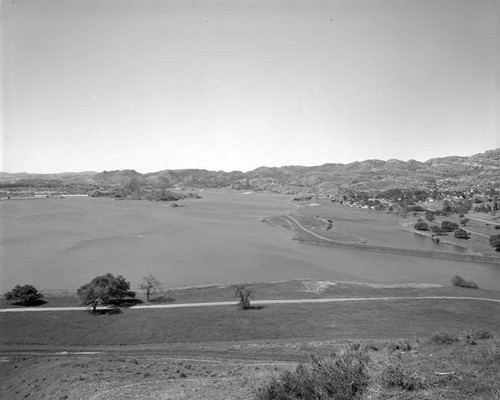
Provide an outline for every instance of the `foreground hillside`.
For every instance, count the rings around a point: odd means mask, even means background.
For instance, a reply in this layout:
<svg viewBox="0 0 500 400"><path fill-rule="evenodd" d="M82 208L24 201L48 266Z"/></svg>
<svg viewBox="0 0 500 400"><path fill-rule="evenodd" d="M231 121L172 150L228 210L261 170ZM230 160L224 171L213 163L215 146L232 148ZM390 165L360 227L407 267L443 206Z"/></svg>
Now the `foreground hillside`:
<svg viewBox="0 0 500 400"><path fill-rule="evenodd" d="M375 399L469 399L500 400L498 377L500 373L500 321L494 317L500 313L500 303L465 298L499 299L498 292L460 288L417 285L384 285L300 280L270 284L251 285L255 298L279 298L371 297L371 300L311 304L268 304L244 311L233 305L206 307L195 306L176 309L121 309L115 312L59 311L0 313L0 321L3 331L0 349L0 392L5 399L35 398L68 399L216 399L281 400L298 398L362 400ZM156 298L167 297L172 304L190 299L200 301L229 298L234 287L209 286L174 290L156 294ZM444 298L425 299L430 295ZM387 296L401 296L392 301Z"/></svg>

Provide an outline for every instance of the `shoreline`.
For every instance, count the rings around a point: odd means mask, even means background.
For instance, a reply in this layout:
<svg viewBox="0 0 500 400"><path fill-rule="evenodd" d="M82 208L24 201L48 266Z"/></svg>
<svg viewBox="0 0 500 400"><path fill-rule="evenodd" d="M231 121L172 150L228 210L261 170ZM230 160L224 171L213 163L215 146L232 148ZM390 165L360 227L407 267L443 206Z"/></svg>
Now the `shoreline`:
<svg viewBox="0 0 500 400"><path fill-rule="evenodd" d="M448 259L457 261L474 262L496 265L500 266L500 258L483 255L461 254L428 250L412 249L408 249L386 246L382 246L351 242L345 242L323 237L308 230L298 223L294 218L289 215L281 215L293 224L290 231L292 234L291 240L298 243L345 248L349 248L358 250L371 251L412 256L435 258ZM319 239L319 240L312 239L308 240L301 239L296 236L301 232ZM272 226L288 230L288 229L275 224L267 218L263 222ZM299 230L292 228L297 226Z"/></svg>

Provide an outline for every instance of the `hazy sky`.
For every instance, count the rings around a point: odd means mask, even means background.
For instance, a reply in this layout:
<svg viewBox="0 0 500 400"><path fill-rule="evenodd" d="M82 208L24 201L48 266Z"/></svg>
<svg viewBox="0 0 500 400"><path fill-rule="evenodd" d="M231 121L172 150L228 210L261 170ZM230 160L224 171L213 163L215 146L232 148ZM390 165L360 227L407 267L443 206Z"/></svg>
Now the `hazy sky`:
<svg viewBox="0 0 500 400"><path fill-rule="evenodd" d="M245 171L260 166L317 165L329 162L347 162L372 158L426 159L446 155L469 155L500 146L499 102L500 92L500 2L496 0L284 0L212 0L200 1L178 0L2 0L2 150L1 171L54 172L132 168L144 172L187 167Z"/></svg>

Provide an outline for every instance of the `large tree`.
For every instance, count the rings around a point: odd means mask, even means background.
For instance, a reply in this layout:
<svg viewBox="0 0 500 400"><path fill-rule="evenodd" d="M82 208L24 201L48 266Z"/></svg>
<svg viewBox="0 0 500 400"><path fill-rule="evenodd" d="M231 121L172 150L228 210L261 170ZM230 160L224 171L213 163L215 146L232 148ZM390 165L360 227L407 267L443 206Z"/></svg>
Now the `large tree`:
<svg viewBox="0 0 500 400"><path fill-rule="evenodd" d="M500 235L492 235L491 237L490 235L489 241L492 247L494 247L496 251L500 251Z"/></svg>
<svg viewBox="0 0 500 400"><path fill-rule="evenodd" d="M39 304L42 298L43 298L43 294L39 293L37 289L32 285L27 284L23 286L17 285L9 292L5 293L5 297L7 300L14 301L18 304L24 306L30 306Z"/></svg>
<svg viewBox="0 0 500 400"><path fill-rule="evenodd" d="M121 299L128 297L135 297L135 292L130 291L130 284L122 275L115 276L110 273L104 275L95 277L92 281L79 288L77 292L82 304L88 306L92 306L94 313L99 302L103 304L108 304L114 300Z"/></svg>

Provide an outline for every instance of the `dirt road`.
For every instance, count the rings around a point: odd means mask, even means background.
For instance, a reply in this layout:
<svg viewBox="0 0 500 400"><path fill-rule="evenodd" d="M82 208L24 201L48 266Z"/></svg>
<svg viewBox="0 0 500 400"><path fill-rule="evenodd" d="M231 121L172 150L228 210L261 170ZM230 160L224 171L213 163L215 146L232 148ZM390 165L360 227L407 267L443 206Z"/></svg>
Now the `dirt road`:
<svg viewBox="0 0 500 400"><path fill-rule="evenodd" d="M409 300L458 300L481 301L500 303L500 299L473 297L445 296L395 296L393 297L351 297L339 298L297 299L258 300L252 301L252 305L293 304L316 303L353 302L368 301L386 301ZM139 305L128 307L130 309L162 309L177 308L200 307L231 306L236 306L236 301L226 301L222 302L189 303L171 304ZM86 307L44 307L32 308L26 307L24 308L16 308L0 309L0 313L29 312L48 312L71 311L82 311L90 309ZM105 306L98 309L109 309L109 306Z"/></svg>

